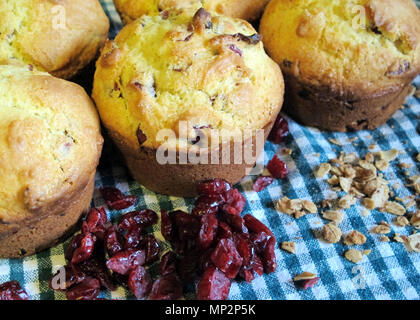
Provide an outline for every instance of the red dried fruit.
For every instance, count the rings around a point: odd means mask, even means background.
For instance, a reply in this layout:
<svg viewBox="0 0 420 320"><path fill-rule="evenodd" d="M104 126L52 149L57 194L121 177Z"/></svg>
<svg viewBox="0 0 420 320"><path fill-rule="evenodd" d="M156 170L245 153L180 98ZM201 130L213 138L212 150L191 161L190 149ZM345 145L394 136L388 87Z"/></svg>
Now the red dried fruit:
<svg viewBox="0 0 420 320"><path fill-rule="evenodd" d="M177 267L178 273L181 279L185 282L190 283L196 280L198 264L198 260L199 260L198 256L194 254L191 254L184 256L179 262Z"/></svg>
<svg viewBox="0 0 420 320"><path fill-rule="evenodd" d="M288 173L288 171L286 163L280 160L277 154L267 163L267 168L271 174L274 178L283 179L287 177Z"/></svg>
<svg viewBox="0 0 420 320"><path fill-rule="evenodd" d="M106 229L104 240L104 244L109 256L111 257L119 252L123 250L122 240L114 225L112 225Z"/></svg>
<svg viewBox="0 0 420 320"><path fill-rule="evenodd" d="M262 258L262 262L264 266L264 269L266 273L271 273L275 271L277 266L276 259L275 250L276 238L272 237L268 239L268 240L265 247L263 256L260 258Z"/></svg>
<svg viewBox="0 0 420 320"><path fill-rule="evenodd" d="M217 239L230 238L232 237L232 231L230 227L227 223L223 221L219 221L218 224Z"/></svg>
<svg viewBox="0 0 420 320"><path fill-rule="evenodd" d="M232 188L232 185L228 182L222 179L213 179L215 180L210 180L202 182L197 185L197 193L200 195L214 195L221 194L228 191Z"/></svg>
<svg viewBox="0 0 420 320"><path fill-rule="evenodd" d="M113 271L123 275L127 275L133 269L144 264L146 260L146 253L142 250L132 250L130 249L116 254L107 261L106 264L109 269Z"/></svg>
<svg viewBox="0 0 420 320"><path fill-rule="evenodd" d="M214 266L213 262L211 260L211 256L214 250L214 248L209 248L202 254L201 255L198 262L198 269L201 273L205 271L208 267L213 266Z"/></svg>
<svg viewBox="0 0 420 320"><path fill-rule="evenodd" d="M4 283L0 285L0 300L28 300L29 298L27 292L23 289L18 281L10 281Z"/></svg>
<svg viewBox="0 0 420 320"><path fill-rule="evenodd" d="M173 273L176 273L177 256L173 251L169 251L163 255L161 259L160 266L160 275L163 276Z"/></svg>
<svg viewBox="0 0 420 320"><path fill-rule="evenodd" d="M274 236L271 230L264 224L256 218L253 216L249 214L248 214L244 216L244 218L246 227L251 231L255 233L265 232L267 234L271 236Z"/></svg>
<svg viewBox="0 0 420 320"><path fill-rule="evenodd" d="M91 256L94 250L96 239L96 238L93 234L89 233L84 235L80 243L80 246L74 250L73 256L71 260L72 264L77 264L86 260Z"/></svg>
<svg viewBox="0 0 420 320"><path fill-rule="evenodd" d="M258 254L262 254L264 251L268 240L271 236L267 234L268 233L262 231L262 232L252 234L251 237L251 242L253 243L256 250Z"/></svg>
<svg viewBox="0 0 420 320"><path fill-rule="evenodd" d="M226 275L213 266L207 268L199 282L197 288L197 300L227 300L229 293L231 284L231 280L225 276Z"/></svg>
<svg viewBox="0 0 420 320"><path fill-rule="evenodd" d="M96 299L100 292L100 281L94 278L88 277L81 282L73 286L66 291L66 296L68 300L92 300Z"/></svg>
<svg viewBox="0 0 420 320"><path fill-rule="evenodd" d="M140 226L144 228L154 225L158 222L158 215L154 211L146 209L147 210L142 210L130 212L123 215L120 219L117 227L121 230L128 230L136 226Z"/></svg>
<svg viewBox="0 0 420 320"><path fill-rule="evenodd" d="M246 204L246 200L244 196L236 189L232 189L223 194L225 199L225 204L223 204L222 209L225 213L236 215L240 215L242 212Z"/></svg>
<svg viewBox="0 0 420 320"><path fill-rule="evenodd" d="M230 239L221 239L217 245L211 256L211 260L217 268L224 272L227 277L232 279L236 277L242 265L243 261L235 246L235 243Z"/></svg>
<svg viewBox="0 0 420 320"><path fill-rule="evenodd" d="M248 232L248 230L246 226L245 227L245 222L243 218L241 216L234 214L225 214L224 217L225 220L230 227L237 232L245 234L249 233Z"/></svg>
<svg viewBox="0 0 420 320"><path fill-rule="evenodd" d="M173 226L172 221L169 216L167 212L163 211L161 211L161 232L165 240L170 241L173 239Z"/></svg>
<svg viewBox="0 0 420 320"><path fill-rule="evenodd" d="M248 237L238 234L234 234L233 239L237 250L240 255L243 259L242 266L240 270L240 274L244 277L247 282L251 282L254 278L253 273L253 268L254 252L254 248Z"/></svg>
<svg viewBox="0 0 420 320"><path fill-rule="evenodd" d="M199 217L207 213L217 213L220 205L225 201L222 195L202 195L195 201L195 205L192 211L192 214Z"/></svg>
<svg viewBox="0 0 420 320"><path fill-rule="evenodd" d="M142 230L140 226L134 225L132 228L125 232L124 239L124 249L135 249L139 246L141 241L143 239L141 234Z"/></svg>
<svg viewBox="0 0 420 320"><path fill-rule="evenodd" d="M263 190L268 186L272 184L274 180L274 178L270 176L262 176L258 177L253 186L253 190L257 192L259 192Z"/></svg>
<svg viewBox="0 0 420 320"><path fill-rule="evenodd" d="M314 286L318 283L319 279L319 277L314 277L316 278L304 280L302 284L302 288L305 290L306 290L313 287Z"/></svg>
<svg viewBox="0 0 420 320"><path fill-rule="evenodd" d="M87 277L81 273L73 271L75 270L70 266L64 266L64 270L58 270L56 274L53 275L49 281L49 286L52 290L56 290L60 291L65 290L76 284L80 283L82 281ZM66 272L64 273L65 277L65 282L63 283L59 282L58 278L56 277L59 277L61 272Z"/></svg>
<svg viewBox="0 0 420 320"><path fill-rule="evenodd" d="M72 259L74 252L78 247L80 247L82 239L84 238L84 234L77 234L71 239L65 251L65 258L69 261Z"/></svg>
<svg viewBox="0 0 420 320"><path fill-rule="evenodd" d="M142 299L148 295L151 290L153 282L149 274L145 268L141 266L137 266L136 268L131 271L129 277L128 282L128 286L131 291L137 299Z"/></svg>
<svg viewBox="0 0 420 320"><path fill-rule="evenodd" d="M262 262L260 258L256 255L254 255L253 260L253 265L252 263L253 269L253 271L259 275L260 277L264 272L264 270Z"/></svg>
<svg viewBox="0 0 420 320"><path fill-rule="evenodd" d="M182 284L176 274L173 273L163 276L155 281L148 299L152 300L175 300L181 297L183 292L183 288Z"/></svg>
<svg viewBox="0 0 420 320"><path fill-rule="evenodd" d="M105 211L104 208L92 208L89 212L86 217L86 219L83 223L82 228L82 233L91 233L95 234L96 238L103 239L105 231L105 226L107 222L107 216Z"/></svg>
<svg viewBox="0 0 420 320"><path fill-rule="evenodd" d="M285 119L280 115L279 115L276 120L273 126L273 128L269 135L268 140L276 144L280 144L289 133L289 128L287 120Z"/></svg>
<svg viewBox="0 0 420 320"><path fill-rule="evenodd" d="M116 286L108 269L107 270L105 259L101 257L95 256L85 261L84 261L77 265L72 265L72 269L76 276L85 278L87 276L92 277L100 281L101 286L108 289L112 291L116 290Z"/></svg>
<svg viewBox="0 0 420 320"><path fill-rule="evenodd" d="M181 242L185 242L189 240L196 240L201 226L199 220L196 216L186 213L182 211L176 211L171 213L171 217L175 224L177 232L177 237Z"/></svg>
<svg viewBox="0 0 420 320"><path fill-rule="evenodd" d="M141 129L140 126L139 126L136 133L137 138L140 146L141 146L147 141L147 137Z"/></svg>
<svg viewBox="0 0 420 320"><path fill-rule="evenodd" d="M139 248L144 250L145 251L146 259L144 263L149 264L159 259L160 251L161 251L159 242L156 239L153 235L146 235L140 243Z"/></svg>
<svg viewBox="0 0 420 320"><path fill-rule="evenodd" d="M119 189L111 187L107 187L99 189L109 208L113 210L122 210L127 208L131 206L135 203L136 199L136 196L132 195L127 196L123 195L121 191Z"/></svg>
<svg viewBox="0 0 420 320"><path fill-rule="evenodd" d="M218 221L214 213L208 213L204 215L203 215L201 219L201 228L199 233L198 242L199 246L203 249L206 249L211 246L215 238L218 227Z"/></svg>

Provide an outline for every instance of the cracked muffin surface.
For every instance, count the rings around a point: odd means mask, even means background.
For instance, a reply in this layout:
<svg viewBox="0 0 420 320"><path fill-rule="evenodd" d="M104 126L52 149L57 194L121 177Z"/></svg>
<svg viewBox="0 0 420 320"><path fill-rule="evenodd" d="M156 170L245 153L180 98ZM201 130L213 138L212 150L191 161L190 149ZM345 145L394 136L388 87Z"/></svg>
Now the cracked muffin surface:
<svg viewBox="0 0 420 320"><path fill-rule="evenodd" d="M1 0L0 5L0 64L30 64L39 70L48 72L60 78L70 78L95 58L108 36L109 21L98 0Z"/></svg>
<svg viewBox="0 0 420 320"><path fill-rule="evenodd" d="M191 124L191 129L211 130L215 129L228 131L251 129L261 129L275 118L281 107L283 99L283 79L279 66L265 54L260 38L252 26L245 21L211 14L203 9L196 10L178 9L164 12L156 16L145 16L124 27L115 40L107 43L97 64L94 83L93 95L103 122L108 129L117 133L132 149L139 149L139 132L143 135L142 147L157 148L162 143L156 139L160 130L167 129L176 131L181 120Z"/></svg>
<svg viewBox="0 0 420 320"><path fill-rule="evenodd" d="M269 0L195 0L114 0L115 5L122 18L125 23L128 23L144 15L155 15L164 10L174 8L184 8L188 7L198 9L202 7L209 11L219 14L252 21L258 19L262 13Z"/></svg>

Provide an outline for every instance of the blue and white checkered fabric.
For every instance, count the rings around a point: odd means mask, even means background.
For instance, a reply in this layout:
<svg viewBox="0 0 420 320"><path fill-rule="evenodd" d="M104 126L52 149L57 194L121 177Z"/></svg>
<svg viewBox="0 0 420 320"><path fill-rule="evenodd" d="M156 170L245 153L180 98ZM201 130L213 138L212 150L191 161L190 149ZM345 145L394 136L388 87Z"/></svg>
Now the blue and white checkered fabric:
<svg viewBox="0 0 420 320"><path fill-rule="evenodd" d="M247 177L237 186L248 200L244 213L251 213L270 227L276 236L279 244L284 241L295 241L297 254L291 254L276 248L278 268L275 273L258 277L251 284L236 282L232 285L229 298L238 300L273 299L420 299L420 254L407 251L403 244L396 242L380 242L378 236L370 233L370 229L383 219L391 224L393 232L403 235L411 235L411 227L397 227L390 223L395 216L375 210L366 216L361 215L362 207L358 204L345 211L345 217L340 226L344 234L352 230L358 230L367 236L367 242L357 248L373 250L357 266L343 258L346 248L342 243L327 244L316 238L325 222L318 214L309 214L297 220L274 210L274 202L282 197L310 199L317 204L332 193L328 184L314 177L313 170L320 164L338 156L341 150L347 153L353 152L362 157L369 151L396 149L403 152L383 175L393 187L396 196L403 198L414 194L414 190L407 188L407 170L412 175L419 175L420 164L415 160L420 148L419 124L420 100L410 96L406 102L406 107L400 110L384 125L373 131L363 131L355 133L327 133L300 125L288 118L291 134L285 143L279 147L268 142L265 147L266 159L271 159L276 152L285 147L293 150L292 156L282 156L291 173L287 179L275 181L271 186L259 193L253 192L252 187L255 177ZM0 260L0 283L10 280L19 280L33 299L65 299L64 294L48 289L48 280L59 267L65 264L63 249L66 244L61 244L53 248L22 260ZM151 192L132 180L118 152L107 138L96 178L96 187L107 186L116 186L125 192L138 196L137 208L149 208L157 211L178 209L191 210L193 200L159 195ZM319 283L310 290L297 290L291 278L304 271L315 273L320 277ZM122 26L111 0L103 0L102 3L111 20L111 38L115 35ZM114 292L102 292L101 297L117 299L133 299L133 295L121 288ZM97 190L94 195L93 206L106 205ZM334 138L342 143L342 147L330 143L328 138ZM110 211L110 218L114 220L122 213ZM400 163L413 164L410 169L401 169ZM160 238L159 226L154 226L154 233ZM192 292L184 297L187 299L195 298ZM415 82L416 87L420 88L420 76ZM378 145L375 150L367 149L372 144ZM152 274L156 272L157 265L151 267Z"/></svg>

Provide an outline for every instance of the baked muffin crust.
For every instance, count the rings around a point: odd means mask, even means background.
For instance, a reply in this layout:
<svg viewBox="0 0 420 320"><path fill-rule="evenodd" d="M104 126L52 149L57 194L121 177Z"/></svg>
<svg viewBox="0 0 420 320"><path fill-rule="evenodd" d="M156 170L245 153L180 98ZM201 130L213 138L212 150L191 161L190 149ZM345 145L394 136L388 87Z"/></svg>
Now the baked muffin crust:
<svg viewBox="0 0 420 320"><path fill-rule="evenodd" d="M53 77L46 73L31 71L27 68L3 65L0 69L0 95L1 99L0 118L0 247L3 240L25 227L29 227L50 216L65 215L70 209L73 223L89 205L91 199L85 192L91 196L94 176L102 148L103 140L100 133L99 119L93 104L82 88L75 84ZM79 208L79 212L73 212L74 206ZM50 225L50 229L54 230L55 226Z"/></svg>
<svg viewBox="0 0 420 320"><path fill-rule="evenodd" d="M97 54L99 49L104 43L108 36L109 21L98 0L1 0L0 5L0 64L12 63L17 64L30 64L42 71L46 71L60 78L70 78L91 61Z"/></svg>
<svg viewBox="0 0 420 320"><path fill-rule="evenodd" d="M125 23L128 23L144 15L155 15L164 10L172 8L181 8L192 7L196 9L202 6L207 10L213 12L223 15L244 19L250 21L258 19L262 13L269 0L195 0L114 0L115 5Z"/></svg>

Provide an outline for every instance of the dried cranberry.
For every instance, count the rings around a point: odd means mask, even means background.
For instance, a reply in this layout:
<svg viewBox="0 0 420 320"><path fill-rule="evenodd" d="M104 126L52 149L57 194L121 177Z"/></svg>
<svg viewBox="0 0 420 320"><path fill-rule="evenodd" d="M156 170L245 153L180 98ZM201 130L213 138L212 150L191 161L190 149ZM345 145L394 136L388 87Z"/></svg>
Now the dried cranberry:
<svg viewBox="0 0 420 320"><path fill-rule="evenodd" d="M236 233L235 233L233 237L234 242L237 250L240 255L243 259L243 268L246 269L251 269L252 267L253 258L254 254L254 248L248 237L246 237L240 234Z"/></svg>
<svg viewBox="0 0 420 320"><path fill-rule="evenodd" d="M161 259L160 266L160 275L163 276L176 272L177 255L172 251L169 251L163 255Z"/></svg>
<svg viewBox="0 0 420 320"><path fill-rule="evenodd" d="M107 216L105 211L104 208L92 208L89 212L86 217L86 219L83 223L82 228L82 233L91 233L95 234L97 238L102 239L104 238L105 228L106 222L107 224Z"/></svg>
<svg viewBox="0 0 420 320"><path fill-rule="evenodd" d="M106 229L104 240L104 244L109 256L111 257L119 252L123 250L122 240L120 235L119 234L116 230L115 226L112 225Z"/></svg>
<svg viewBox="0 0 420 320"><path fill-rule="evenodd" d="M286 163L280 160L277 154L267 163L267 168L274 178L283 179L287 177L288 173L288 171Z"/></svg>
<svg viewBox="0 0 420 320"><path fill-rule="evenodd" d="M107 270L105 259L97 257L93 257L85 261L84 261L77 265L72 265L72 270L73 268L75 274L80 277L83 276L87 276L95 278L100 281L101 286L112 291L116 290L116 286L108 269Z"/></svg>
<svg viewBox="0 0 420 320"><path fill-rule="evenodd" d="M204 273L198 284L197 289L197 300L227 300L229 293L231 284L231 280L225 276L226 275L215 267L211 265Z"/></svg>
<svg viewBox="0 0 420 320"><path fill-rule="evenodd" d="M316 277L312 279L309 279L301 281L302 282L301 285L304 290L306 290L313 287L314 286L318 283L319 279L319 277Z"/></svg>
<svg viewBox="0 0 420 320"><path fill-rule="evenodd" d="M199 217L207 213L217 213L220 204L221 205L224 201L224 197L223 199L222 195L216 194L218 195L203 195L198 198L195 203L195 205L192 211L192 214Z"/></svg>
<svg viewBox="0 0 420 320"><path fill-rule="evenodd" d="M254 272L252 268L251 270L241 268L239 274L247 283L251 283L255 278Z"/></svg>
<svg viewBox="0 0 420 320"><path fill-rule="evenodd" d="M245 227L245 222L243 218L241 216L234 214L225 214L224 217L225 220L230 227L234 230L240 233L247 234L248 232L248 230L246 226Z"/></svg>
<svg viewBox="0 0 420 320"><path fill-rule="evenodd" d="M4 283L0 285L0 300L28 300L29 298L28 294L27 293L20 285L18 281L10 281Z"/></svg>
<svg viewBox="0 0 420 320"><path fill-rule="evenodd" d="M264 272L264 270L262 262L260 258L256 255L254 255L253 260L252 267L253 265L253 271L259 275L260 277Z"/></svg>
<svg viewBox="0 0 420 320"><path fill-rule="evenodd" d="M176 211L171 213L171 217L173 217L175 224L177 228L177 236L180 241L192 240L196 239L200 229L200 223L199 219L195 216L181 211Z"/></svg>
<svg viewBox="0 0 420 320"><path fill-rule="evenodd" d="M198 243L202 249L206 249L211 246L212 243L215 238L218 226L218 221L215 215L216 214L208 213L204 215L203 215L201 219L201 228L199 233L198 242Z"/></svg>
<svg viewBox="0 0 420 320"><path fill-rule="evenodd" d="M214 248L209 248L202 254L201 255L198 262L198 269L200 272L204 272L209 267L214 265L212 261L211 260L211 256L214 250Z"/></svg>
<svg viewBox="0 0 420 320"><path fill-rule="evenodd" d="M152 286L152 280L149 274L145 268L141 266L137 266L136 268L131 271L129 277L128 282L128 286L131 291L137 299L142 299L148 295L151 290Z"/></svg>
<svg viewBox="0 0 420 320"><path fill-rule="evenodd" d="M280 115L279 115L276 120L273 126L272 130L269 135L268 140L276 144L280 144L289 133L289 128L287 120L285 119Z"/></svg>
<svg viewBox="0 0 420 320"><path fill-rule="evenodd" d="M225 193L224 194L224 195L226 202L222 207L223 211L226 213L237 215L240 215L244 208L246 204L246 200L242 194L236 189L232 189Z"/></svg>
<svg viewBox="0 0 420 320"><path fill-rule="evenodd" d="M178 273L181 279L185 282L190 283L196 280L198 264L198 260L199 260L198 256L194 254L190 254L185 256L179 261L177 268Z"/></svg>
<svg viewBox="0 0 420 320"><path fill-rule="evenodd" d="M275 271L277 266L276 260L275 249L276 240L274 237L270 237L272 238L269 238L265 247L264 253L262 258L262 262L264 266L264 269L266 273L270 273Z"/></svg>
<svg viewBox="0 0 420 320"><path fill-rule="evenodd" d="M107 203L108 207L113 210L122 210L127 208L131 206L135 203L136 199L136 196L132 195L127 196L123 195L121 191L119 189L111 187L104 187L106 188L101 188L100 191L103 197Z"/></svg>
<svg viewBox="0 0 420 320"><path fill-rule="evenodd" d="M73 286L66 291L66 296L68 300L92 300L96 299L100 292L100 281L94 278L88 277L81 282Z"/></svg>
<svg viewBox="0 0 420 320"><path fill-rule="evenodd" d="M122 275L126 275L132 270L136 267L144 264L146 260L146 253L142 250L132 250L130 249L116 254L107 261L106 264L109 269Z"/></svg>
<svg viewBox="0 0 420 320"><path fill-rule="evenodd" d="M57 291L65 290L76 284L81 282L82 281L86 278L85 275L79 272L75 272L73 268L70 266L64 266L64 270L62 269L58 270L56 274L53 275L49 281L49 287L53 290L59 290ZM60 277L61 272L64 272L64 276L65 280L64 283L58 282L61 280Z"/></svg>
<svg viewBox="0 0 420 320"><path fill-rule="evenodd" d="M143 238L142 237L141 232L142 230L140 226L138 226L134 225L132 228L125 232L124 239L124 249L136 249L139 245Z"/></svg>
<svg viewBox="0 0 420 320"><path fill-rule="evenodd" d="M82 239L84 238L84 234L77 234L71 239L65 251L65 258L69 261L72 259L74 252L78 247L80 247Z"/></svg>
<svg viewBox="0 0 420 320"><path fill-rule="evenodd" d="M176 274L173 273L163 276L155 281L152 288L149 298L151 300L175 300L181 297L183 292L183 288L182 284Z"/></svg>
<svg viewBox="0 0 420 320"><path fill-rule="evenodd" d="M232 231L230 227L226 222L222 221L219 220L218 225L217 235L216 237L217 239L230 238L232 237Z"/></svg>
<svg viewBox="0 0 420 320"><path fill-rule="evenodd" d="M161 211L161 232L166 241L171 241L173 237L173 226L172 221L169 216L167 212L163 211Z"/></svg>
<svg viewBox="0 0 420 320"><path fill-rule="evenodd" d="M123 215L120 219L118 225L119 229L126 230L128 230L135 226L135 225L140 226L144 228L151 226L157 223L158 219L156 212L146 209L147 210L134 211Z"/></svg>
<svg viewBox="0 0 420 320"><path fill-rule="evenodd" d="M246 227L251 231L255 233L265 232L267 234L271 236L274 236L272 232L269 228L256 218L253 216L249 214L248 214L244 216L244 218Z"/></svg>
<svg viewBox="0 0 420 320"><path fill-rule="evenodd" d="M159 242L156 239L153 235L146 235L140 243L139 248L144 250L145 251L146 259L144 263L149 264L159 259L160 252L161 250Z"/></svg>
<svg viewBox="0 0 420 320"><path fill-rule="evenodd" d="M222 179L213 179L215 180L210 180L202 182L197 185L197 193L200 195L215 195L223 193L229 191L232 187L232 185L228 182Z"/></svg>
<svg viewBox="0 0 420 320"><path fill-rule="evenodd" d="M74 250L73 256L71 260L72 263L76 264L84 261L88 259L92 254L95 246L96 238L93 234L89 233L84 235L80 243L80 246Z"/></svg>
<svg viewBox="0 0 420 320"><path fill-rule="evenodd" d="M253 186L253 190L257 192L259 192L263 190L268 186L273 183L274 179L273 177L269 176L262 176L258 177Z"/></svg>
<svg viewBox="0 0 420 320"><path fill-rule="evenodd" d="M267 242L267 241L272 237L265 232L263 231L261 232L252 234L251 237L251 241L253 244L258 254L262 254L264 252Z"/></svg>
<svg viewBox="0 0 420 320"><path fill-rule="evenodd" d="M235 246L235 243L230 239L221 239L217 245L211 256L211 259L215 266L225 273L227 277L232 279L236 277L242 265L243 261Z"/></svg>

